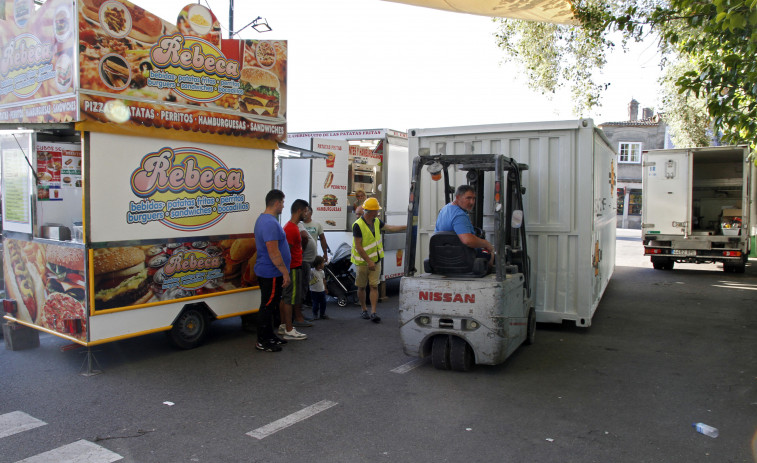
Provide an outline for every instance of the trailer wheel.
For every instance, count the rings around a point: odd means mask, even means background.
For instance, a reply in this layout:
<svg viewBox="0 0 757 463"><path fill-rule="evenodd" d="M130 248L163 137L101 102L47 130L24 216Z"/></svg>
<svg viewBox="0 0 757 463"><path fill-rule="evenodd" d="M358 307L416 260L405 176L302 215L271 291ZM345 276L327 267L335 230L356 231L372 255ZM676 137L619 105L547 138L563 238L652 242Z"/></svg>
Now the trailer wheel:
<svg viewBox="0 0 757 463"><path fill-rule="evenodd" d="M201 307L195 305L186 307L177 318L172 328L168 333L171 340L177 347L184 349L191 349L201 345L208 331L209 320L205 310Z"/></svg>
<svg viewBox="0 0 757 463"><path fill-rule="evenodd" d="M432 344L432 363L435 368L441 370L450 370L450 347L449 336L445 335L439 335L434 338Z"/></svg>
<svg viewBox="0 0 757 463"><path fill-rule="evenodd" d="M527 336L525 342L528 345L532 345L535 340L536 321L535 320L535 310L532 306L529 311L528 315L527 330Z"/></svg>
<svg viewBox="0 0 757 463"><path fill-rule="evenodd" d="M464 339L454 336L449 338L450 346L450 352L449 354L451 370L465 372L469 371L474 367L475 363L474 353L469 345Z"/></svg>

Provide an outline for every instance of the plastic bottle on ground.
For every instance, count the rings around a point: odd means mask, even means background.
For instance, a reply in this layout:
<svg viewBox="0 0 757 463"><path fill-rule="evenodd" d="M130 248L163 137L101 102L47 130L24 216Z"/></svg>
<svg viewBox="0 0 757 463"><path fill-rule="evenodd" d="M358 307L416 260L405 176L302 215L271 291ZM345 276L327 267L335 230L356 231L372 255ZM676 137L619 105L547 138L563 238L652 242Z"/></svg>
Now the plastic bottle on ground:
<svg viewBox="0 0 757 463"><path fill-rule="evenodd" d="M712 438L717 438L719 434L718 429L708 425L700 422L701 423L693 423L692 425L696 430L698 432Z"/></svg>

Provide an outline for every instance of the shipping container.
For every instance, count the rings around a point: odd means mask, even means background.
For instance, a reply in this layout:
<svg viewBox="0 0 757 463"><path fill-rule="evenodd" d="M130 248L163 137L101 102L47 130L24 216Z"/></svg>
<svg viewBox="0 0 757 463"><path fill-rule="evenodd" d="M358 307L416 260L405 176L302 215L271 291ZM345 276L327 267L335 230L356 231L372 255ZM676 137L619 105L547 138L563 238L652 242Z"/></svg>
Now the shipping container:
<svg viewBox="0 0 757 463"><path fill-rule="evenodd" d="M531 265L531 285L538 322L560 323L567 320L575 322L577 326L588 327L600 300L614 271L616 227L616 154L602 131L589 118L579 120L414 129L408 131L410 155L502 154L530 167L523 174L524 197L528 252ZM428 255L429 238L434 232L437 213L445 203L442 182L428 182L421 185L423 191L418 222L419 247L415 267L422 268L422 262ZM490 237L494 228L493 211L486 210L487 205L477 203L476 207L484 208L484 230ZM454 175L453 186L466 183L465 174L459 172Z"/></svg>

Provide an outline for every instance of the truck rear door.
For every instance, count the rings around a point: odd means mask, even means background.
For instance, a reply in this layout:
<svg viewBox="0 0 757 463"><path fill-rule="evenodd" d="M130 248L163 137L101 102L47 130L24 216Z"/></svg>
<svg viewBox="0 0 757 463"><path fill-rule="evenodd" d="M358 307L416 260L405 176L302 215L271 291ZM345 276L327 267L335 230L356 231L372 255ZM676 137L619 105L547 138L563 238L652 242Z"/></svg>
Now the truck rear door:
<svg viewBox="0 0 757 463"><path fill-rule="evenodd" d="M692 154L687 150L662 150L643 152L643 175L642 184L643 192L642 225L644 234L654 233L659 234L690 234L692 226L691 222L692 192L691 186L692 178Z"/></svg>

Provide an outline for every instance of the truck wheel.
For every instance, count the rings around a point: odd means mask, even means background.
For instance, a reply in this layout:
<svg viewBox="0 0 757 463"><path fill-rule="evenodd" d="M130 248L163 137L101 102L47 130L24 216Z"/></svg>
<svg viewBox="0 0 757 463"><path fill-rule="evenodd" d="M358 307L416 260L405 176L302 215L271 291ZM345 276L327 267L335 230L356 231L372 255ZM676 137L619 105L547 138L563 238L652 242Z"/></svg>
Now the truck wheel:
<svg viewBox="0 0 757 463"><path fill-rule="evenodd" d="M439 335L434 338L432 344L432 363L435 368L441 370L450 370L450 347L449 336L445 335Z"/></svg>
<svg viewBox="0 0 757 463"><path fill-rule="evenodd" d="M475 363L474 353L469 345L464 339L454 336L449 338L450 346L450 351L449 356L451 370L465 372L469 371L474 367Z"/></svg>
<svg viewBox="0 0 757 463"><path fill-rule="evenodd" d="M535 310L532 306L529 311L528 317L527 328L527 336L525 342L528 345L532 345L535 340L536 321L535 320Z"/></svg>
<svg viewBox="0 0 757 463"><path fill-rule="evenodd" d="M674 260L670 259L665 263L664 270L673 270L675 262Z"/></svg>
<svg viewBox="0 0 757 463"><path fill-rule="evenodd" d="M177 347L184 349L191 349L201 345L208 331L209 320L204 309L197 306L189 306L183 310L174 323L172 328L168 333L171 340Z"/></svg>
<svg viewBox="0 0 757 463"><path fill-rule="evenodd" d="M659 270L672 270L674 265L674 260L667 258L658 258L652 257L651 259L654 269Z"/></svg>

